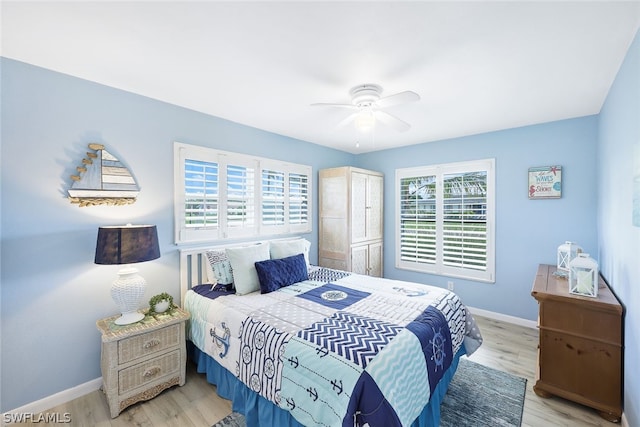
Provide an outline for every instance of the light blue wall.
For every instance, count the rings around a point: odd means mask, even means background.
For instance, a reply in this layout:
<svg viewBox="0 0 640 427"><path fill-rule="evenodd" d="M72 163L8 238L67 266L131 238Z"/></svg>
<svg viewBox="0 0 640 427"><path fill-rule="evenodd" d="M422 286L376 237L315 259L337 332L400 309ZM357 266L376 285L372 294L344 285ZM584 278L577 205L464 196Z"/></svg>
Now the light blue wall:
<svg viewBox="0 0 640 427"><path fill-rule="evenodd" d="M136 266L148 283L145 300L164 290L178 298L178 256L173 241L173 142L177 141L312 165L313 170L353 163L353 155L277 135L11 60L2 59L1 231L1 411L7 411L99 377L100 336L94 324L97 319L116 313L117 309L110 296L110 287L117 274L118 266L97 266L93 261L98 226L128 222L157 224L162 258ZM89 142L102 143L131 169L142 189L137 202L131 206L78 208L65 197L72 175L84 156ZM314 216L313 232L307 236L312 242L311 260L317 262L317 221ZM317 193L317 184L314 180L313 191Z"/></svg>
<svg viewBox="0 0 640 427"><path fill-rule="evenodd" d="M625 60L610 91L600 115L599 138L597 154L598 188L598 221L599 263L603 276L609 281L620 300L626 305L625 334L625 389L624 410L629 426L640 426L640 331L640 228L632 225L632 205L635 185L636 196L640 197L640 134L640 31L628 52Z"/></svg>
<svg viewBox="0 0 640 427"><path fill-rule="evenodd" d="M497 171L497 270L495 285L454 279L456 290L469 306L534 320L538 309L530 293L537 264L555 262L556 247L565 240L578 241L586 250L611 261L603 265L626 289L627 309L638 300L638 288L627 276L638 277L629 260L637 252L637 229L617 230L618 217L612 201L605 210L602 200L615 194L620 198L618 180L605 180L596 170L617 170L616 162L629 163L631 142L623 143L618 136L630 128L627 91L632 73L614 87L603 116L598 145L598 115L355 156L254 129L171 105L2 58L2 88L0 157L1 165L0 229L1 281L1 411L9 410L99 377L100 339L94 321L117 311L108 291L118 268L92 264L97 226L125 222L146 222L158 225L162 258L137 266L150 284L146 296L165 291L178 295L178 259L173 240L173 140L308 164L316 169L349 164L385 172L385 276L444 286L447 278L394 269L394 174L395 168L494 157ZM142 189L138 201L132 206L81 208L70 204L64 195L88 142L101 142L130 166ZM563 166L563 198L556 200L527 200L527 168L553 164ZM317 220L314 216L313 232L307 236L312 242L312 260L317 260ZM633 385L627 374L627 388L638 401L638 379ZM640 343L637 329L627 327L628 338ZM636 252L620 253L619 242ZM637 41L634 45L634 69L637 73ZM596 160L604 152L612 158ZM600 225L600 242L595 227ZM637 346L632 354L637 361ZM637 409L632 418L638 422ZM636 127L635 145L639 141ZM618 237L608 240L609 233Z"/></svg>
<svg viewBox="0 0 640 427"><path fill-rule="evenodd" d="M595 156L597 132L597 116L581 118L507 130L361 155L357 159L358 166L381 171L385 174L384 263L385 277L419 282L445 287L448 280L454 281L455 290L466 304L474 307L532 320L537 319L537 304L530 294L537 268L540 263L555 264L558 245L567 240L578 242L586 251L597 254L596 225L596 198ZM395 212L395 169L407 167L480 159L496 158L496 282L491 284L423 274L395 268L395 243L396 235ZM562 195L561 199L528 200L528 167L562 165Z"/></svg>

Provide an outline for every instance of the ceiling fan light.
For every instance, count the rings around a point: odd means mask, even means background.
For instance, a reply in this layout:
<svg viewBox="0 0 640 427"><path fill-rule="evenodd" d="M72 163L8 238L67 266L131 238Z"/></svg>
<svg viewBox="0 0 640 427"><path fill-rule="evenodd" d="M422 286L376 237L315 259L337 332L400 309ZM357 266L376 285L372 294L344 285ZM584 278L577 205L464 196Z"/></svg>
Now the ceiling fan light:
<svg viewBox="0 0 640 427"><path fill-rule="evenodd" d="M375 124L375 119L374 115L370 112L361 112L355 119L355 126L357 130L363 133L371 132Z"/></svg>

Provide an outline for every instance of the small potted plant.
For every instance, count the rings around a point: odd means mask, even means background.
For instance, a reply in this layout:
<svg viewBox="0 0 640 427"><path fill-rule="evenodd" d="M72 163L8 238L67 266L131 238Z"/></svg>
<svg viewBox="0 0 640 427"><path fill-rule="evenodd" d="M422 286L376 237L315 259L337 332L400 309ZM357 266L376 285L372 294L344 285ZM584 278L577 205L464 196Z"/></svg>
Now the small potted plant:
<svg viewBox="0 0 640 427"><path fill-rule="evenodd" d="M150 299L149 304L149 314L151 315L164 313L171 310L176 307L173 302L173 297L164 291L163 293L154 296Z"/></svg>

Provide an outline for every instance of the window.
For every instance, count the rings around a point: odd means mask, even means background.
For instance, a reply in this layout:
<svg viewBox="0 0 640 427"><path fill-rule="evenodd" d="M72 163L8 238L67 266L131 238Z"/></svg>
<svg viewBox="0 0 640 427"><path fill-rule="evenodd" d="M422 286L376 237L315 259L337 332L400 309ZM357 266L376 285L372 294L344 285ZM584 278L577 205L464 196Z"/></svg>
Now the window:
<svg viewBox="0 0 640 427"><path fill-rule="evenodd" d="M301 172L297 173L293 172L289 174L289 181L288 185L289 191L289 220L291 225L302 225L309 224L309 204L310 174Z"/></svg>
<svg viewBox="0 0 640 427"><path fill-rule="evenodd" d="M174 143L175 169L175 243L185 243L223 239L310 232L311 176L312 170L310 166L277 161L180 143Z"/></svg>
<svg viewBox="0 0 640 427"><path fill-rule="evenodd" d="M263 225L267 225L277 226L285 224L285 173L273 170L262 170L262 221Z"/></svg>
<svg viewBox="0 0 640 427"><path fill-rule="evenodd" d="M495 208L494 195L495 189L494 168L495 160L490 159L475 161L396 170L397 207L396 254L396 264L398 268L489 282L495 282L495 253L494 236Z"/></svg>

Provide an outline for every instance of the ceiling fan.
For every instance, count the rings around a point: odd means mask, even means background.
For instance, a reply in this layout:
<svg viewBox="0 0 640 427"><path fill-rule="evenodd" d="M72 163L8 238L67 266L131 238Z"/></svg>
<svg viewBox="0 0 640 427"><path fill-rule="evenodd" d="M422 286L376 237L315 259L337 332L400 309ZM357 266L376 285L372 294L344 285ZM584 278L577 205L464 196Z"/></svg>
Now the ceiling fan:
<svg viewBox="0 0 640 427"><path fill-rule="evenodd" d="M351 100L351 104L331 103L315 103L310 105L315 106L325 106L342 108L354 110L354 112L339 123L337 127L342 127L354 122L357 129L365 132L371 130L375 124L377 120L401 132L405 132L411 127L408 123L382 110L389 107L421 100L417 93L410 91L405 91L384 97L381 97L382 90L381 86L373 84L363 84L354 87L350 90Z"/></svg>

